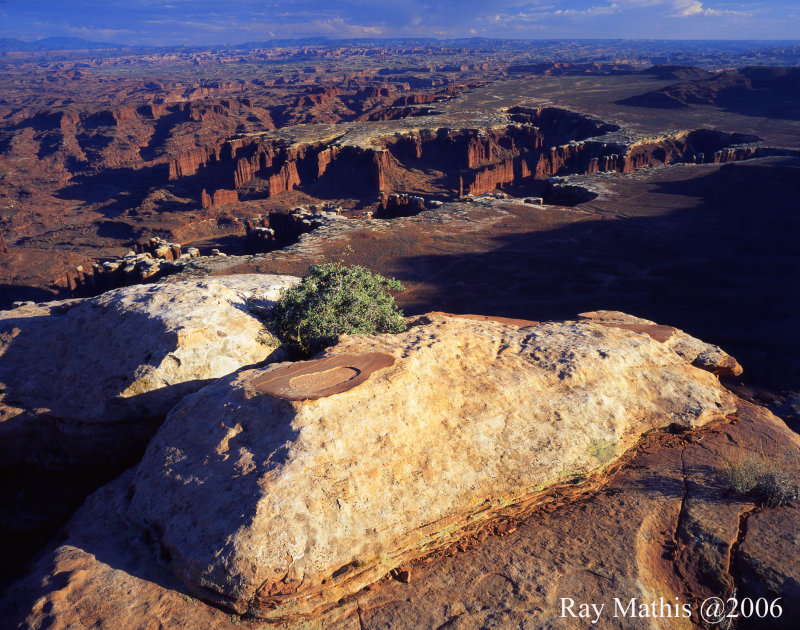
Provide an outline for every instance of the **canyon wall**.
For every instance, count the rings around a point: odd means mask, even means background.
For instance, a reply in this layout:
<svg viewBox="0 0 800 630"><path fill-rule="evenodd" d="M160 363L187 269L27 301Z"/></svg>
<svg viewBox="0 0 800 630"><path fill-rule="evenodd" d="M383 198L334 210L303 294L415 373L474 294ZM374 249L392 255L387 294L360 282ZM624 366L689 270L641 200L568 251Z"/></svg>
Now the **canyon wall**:
<svg viewBox="0 0 800 630"><path fill-rule="evenodd" d="M555 175L607 172L631 173L640 168L673 163L717 163L775 154L775 150L752 146L755 136L704 129L667 134L633 142L603 141L603 136L619 128L583 114L555 108L534 109L517 107L507 111L511 124L481 129L426 128L372 139L370 146L332 145L324 142L297 144L257 136L236 138L190 151L171 159L168 179L196 189L203 208L237 203L240 199L269 198L298 188L318 197L320 193L348 198L361 198L378 194L445 191L447 196L478 195L532 178L544 178Z"/></svg>
<svg viewBox="0 0 800 630"><path fill-rule="evenodd" d="M320 143L289 146L279 141L254 138L234 139L221 144L185 152L169 162L169 180L190 184L193 176L201 188L200 199L203 208L233 203L239 201L238 192L245 189L260 198L269 198L302 186L310 186L322 180L328 174L330 182L320 182L338 188L344 187L375 194L383 187L383 173L388 164L382 151L349 146L330 146Z"/></svg>

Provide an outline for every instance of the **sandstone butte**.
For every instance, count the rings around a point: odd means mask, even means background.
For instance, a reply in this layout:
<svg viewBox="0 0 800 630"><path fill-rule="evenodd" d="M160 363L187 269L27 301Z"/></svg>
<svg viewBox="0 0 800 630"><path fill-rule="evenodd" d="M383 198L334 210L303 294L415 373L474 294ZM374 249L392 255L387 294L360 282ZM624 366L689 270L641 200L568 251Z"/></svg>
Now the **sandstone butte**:
<svg viewBox="0 0 800 630"><path fill-rule="evenodd" d="M243 275L170 284L141 285L110 291L95 298L26 305L0 313L0 457L6 466L23 461L55 468L78 464L85 458L112 458L150 437L171 407L186 395L217 378L268 358L276 348L257 342L262 325L248 309L248 303L267 303L277 297L280 288L299 281L291 276Z"/></svg>
<svg viewBox="0 0 800 630"><path fill-rule="evenodd" d="M93 495L23 579L8 591L0 611L26 628L118 627L225 628L241 622L261 627L266 619L286 624L315 618L346 627L372 616L378 626L403 606L381 596L394 588L387 584L364 591L398 566L421 561L472 536L483 527L547 501L552 489L582 478L587 489L607 480L632 453L643 434L670 426L672 431L658 434L680 441L730 423L732 413L750 408L722 387L714 372L737 373L741 368L725 352L675 329L610 311L584 314L579 321L541 323L429 314L415 319L407 332L396 335L350 335L314 360L242 369L183 399L170 413L138 466ZM620 578L644 596L658 591L682 595L674 584L658 582L656 557L664 553L662 543L652 538L664 514L647 515L646 508L629 526L620 524L622 510L594 523L574 521L583 538L573 542L584 555L594 526L620 554ZM673 472L682 455L669 461L669 479L659 481L651 464L649 486L632 485L644 497L663 497L674 481L686 490L687 471ZM761 423L790 450L800 448L797 436L761 408L747 420ZM617 546L628 533L649 535L650 554ZM738 504L729 500L724 523L739 522ZM423 608L431 590L415 586L414 596ZM737 542L736 532L718 542L722 554ZM524 545L549 538L547 529L532 533ZM758 569L776 582L775 560ZM448 581L431 569L429 587ZM360 606L373 600L372 613Z"/></svg>

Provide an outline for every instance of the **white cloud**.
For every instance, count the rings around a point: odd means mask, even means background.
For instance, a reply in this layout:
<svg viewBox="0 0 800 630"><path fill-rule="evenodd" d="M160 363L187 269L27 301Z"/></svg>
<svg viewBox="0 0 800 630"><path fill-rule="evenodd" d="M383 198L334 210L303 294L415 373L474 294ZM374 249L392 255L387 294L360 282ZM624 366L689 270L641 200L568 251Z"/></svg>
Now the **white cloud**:
<svg viewBox="0 0 800 630"><path fill-rule="evenodd" d="M554 18L574 17L576 18L603 15L609 15L619 13L622 9L616 1L609 4L596 6L585 9L567 9L524 11L520 11L516 13L499 13L489 17L490 20L498 24L506 24L512 22L516 23L523 22L538 22Z"/></svg>
<svg viewBox="0 0 800 630"><path fill-rule="evenodd" d="M751 16L754 12L706 8L701 0L622 0L622 3L639 7L643 7L664 5L668 7L671 12L668 17L680 18L698 16Z"/></svg>
<svg viewBox="0 0 800 630"><path fill-rule="evenodd" d="M587 9L579 10L568 9L562 10L557 10L551 13L555 16L566 15L564 16L572 15L576 16L607 15L619 13L621 9L617 3L612 3L608 5L592 7Z"/></svg>
<svg viewBox="0 0 800 630"><path fill-rule="evenodd" d="M697 16L749 16L755 13L752 11L746 11L706 8L702 0L616 0L621 9L630 8L663 7L668 11L667 17L674 17L679 18Z"/></svg>
<svg viewBox="0 0 800 630"><path fill-rule="evenodd" d="M316 20L311 23L315 31L322 33L343 37L352 37L375 36L383 34L385 31L384 27L375 25L365 26L353 24L349 23L343 19L338 17L333 19Z"/></svg>

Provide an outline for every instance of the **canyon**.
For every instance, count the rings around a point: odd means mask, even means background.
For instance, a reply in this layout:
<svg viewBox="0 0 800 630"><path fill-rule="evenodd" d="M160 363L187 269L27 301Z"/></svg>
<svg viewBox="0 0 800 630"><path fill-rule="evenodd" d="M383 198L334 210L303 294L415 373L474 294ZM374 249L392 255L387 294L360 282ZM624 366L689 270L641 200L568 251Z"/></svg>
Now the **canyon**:
<svg viewBox="0 0 800 630"><path fill-rule="evenodd" d="M138 628L329 627L333 628L571 626L556 614L558 598L574 592L599 600L610 590L646 601L681 599L693 609L689 619L654 621L655 628L702 627L698 605L709 596L783 597L786 610L800 603L798 531L800 326L797 310L800 150L796 67L754 68L750 49L719 52L696 43L661 55L656 43L561 43L359 43L200 50L11 51L0 54L0 491L0 530L9 547L1 578L0 619L21 628ZM410 328L396 335L349 335L310 361L292 360L257 317L313 266L327 260L363 266L404 283L395 297ZM787 491L774 501L726 486L726 467L760 456L778 471ZM798 51L788 45L757 53L788 63Z"/></svg>
<svg viewBox="0 0 800 630"><path fill-rule="evenodd" d="M0 266L0 283L6 286L0 301L5 307L33 296L65 297L76 288L77 267L87 270L122 259L127 251L155 236L208 254L213 248L230 254L274 248L269 239L247 237L247 222L297 207L341 207L344 217L391 217L436 203L497 192L566 204L592 198L592 194L547 182L548 177L609 172L626 173L663 164L718 163L794 153L792 145L764 136L740 118L728 121L734 127L699 125L687 111L677 130L646 124L623 125L612 109L641 110L637 105L615 105L600 116L591 113L601 104L564 103L545 106L525 104L530 75L549 81L591 80L621 86L635 97L638 89L690 79L702 86L712 73L672 66L650 71L633 68L569 65L442 65L442 69L353 70L343 78L316 71L288 80L278 65L272 79L247 73L240 78L198 80L178 64L174 80L131 76L115 78L100 66L71 73L51 67L24 77L13 63L8 78L13 88L0 106L1 203L5 204L0 227L11 253ZM39 99L29 86L39 74L51 76L51 99ZM424 201L390 208L392 194L419 197ZM791 84L792 76L761 77L758 86ZM298 236L296 231L275 239L286 244Z"/></svg>

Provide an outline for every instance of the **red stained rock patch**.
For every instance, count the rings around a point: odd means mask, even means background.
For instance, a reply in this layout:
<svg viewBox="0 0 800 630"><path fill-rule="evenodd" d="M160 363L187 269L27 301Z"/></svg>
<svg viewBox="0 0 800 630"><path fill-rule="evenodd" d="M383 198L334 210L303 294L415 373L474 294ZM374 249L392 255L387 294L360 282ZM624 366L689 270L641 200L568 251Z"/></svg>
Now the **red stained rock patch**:
<svg viewBox="0 0 800 630"><path fill-rule="evenodd" d="M641 324L611 323L613 322L595 322L604 326L628 330L639 333L644 333L648 335L656 341L663 343L669 340L678 329L670 326L654 324L653 325Z"/></svg>
<svg viewBox="0 0 800 630"><path fill-rule="evenodd" d="M447 317L454 317L458 318L484 322L488 321L520 327L538 326L541 322L530 320L503 317L497 316L492 316L469 314L459 314L441 313L435 312L434 315L443 315Z"/></svg>
<svg viewBox="0 0 800 630"><path fill-rule="evenodd" d="M292 364L269 372L253 382L258 392L294 401L318 399L347 391L366 381L373 372L393 365L395 360L391 355L380 353L357 354L345 354Z"/></svg>

